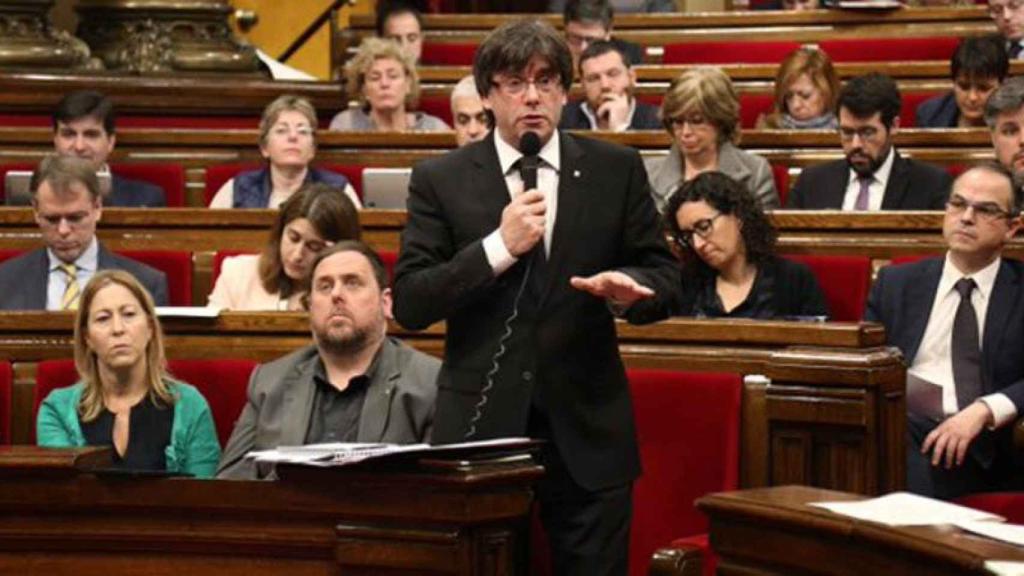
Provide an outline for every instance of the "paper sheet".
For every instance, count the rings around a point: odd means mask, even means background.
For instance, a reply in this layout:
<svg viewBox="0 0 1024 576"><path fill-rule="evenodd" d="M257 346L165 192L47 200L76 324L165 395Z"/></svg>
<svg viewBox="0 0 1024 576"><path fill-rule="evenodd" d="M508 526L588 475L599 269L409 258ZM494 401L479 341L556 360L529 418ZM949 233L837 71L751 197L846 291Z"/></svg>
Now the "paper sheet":
<svg viewBox="0 0 1024 576"><path fill-rule="evenodd" d="M1024 546L1024 526L1021 525L987 521L965 521L956 523L956 526L966 531L985 536L989 538L1005 542L1019 546Z"/></svg>
<svg viewBox="0 0 1024 576"><path fill-rule="evenodd" d="M1024 562L1000 561L995 560L985 561L985 568L989 571L998 576L1024 576Z"/></svg>
<svg viewBox="0 0 1024 576"><path fill-rule="evenodd" d="M891 526L913 526L943 524L953 524L970 521L994 521L1001 522L1006 519L993 514L905 492L897 492L882 497L852 502L827 502L811 503L811 505L825 508L839 514L864 520L877 522Z"/></svg>

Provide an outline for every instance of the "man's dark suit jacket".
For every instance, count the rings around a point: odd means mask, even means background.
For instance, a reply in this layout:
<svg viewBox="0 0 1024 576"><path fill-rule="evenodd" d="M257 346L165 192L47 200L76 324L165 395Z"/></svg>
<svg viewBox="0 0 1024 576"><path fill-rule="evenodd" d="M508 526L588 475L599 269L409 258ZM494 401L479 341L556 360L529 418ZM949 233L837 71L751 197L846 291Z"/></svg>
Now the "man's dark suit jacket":
<svg viewBox="0 0 1024 576"><path fill-rule="evenodd" d="M649 322L666 317L675 301L680 281L674 259L666 246L647 185L646 172L636 150L562 133L557 213L550 254L542 270L543 286L533 290L527 281L497 373L480 413L475 439L525 435L532 406L548 417L551 435L572 478L589 491L625 484L639 475L639 461L629 389L619 354L614 319L605 301L571 287L568 280L616 268L657 292L657 297L634 304L625 315L631 323ZM448 443L464 440L520 290L529 256L495 278L481 241L499 227L502 211L511 200L499 163L492 132L488 139L416 165L411 178L408 211L394 288L394 312L399 323L418 330L441 320L447 320L445 357L440 376L433 442Z"/></svg>
<svg viewBox="0 0 1024 576"><path fill-rule="evenodd" d="M896 152L881 206L881 210L943 210L950 192L952 179L947 172L936 166L922 162L903 158ZM786 207L793 209L817 210L822 209L841 209L849 180L849 166L845 158L813 166L803 170L788 197Z"/></svg>
<svg viewBox="0 0 1024 576"><path fill-rule="evenodd" d="M636 100L636 106L628 130L660 130L662 125L658 117L658 108ZM590 120L582 110L582 101L574 101L566 104L563 108L559 128L563 129L590 130L596 128L590 124Z"/></svg>
<svg viewBox="0 0 1024 576"><path fill-rule="evenodd" d="M110 207L166 207L166 199L164 190L155 184L141 181L127 179L111 174L111 193L104 200L104 205Z"/></svg>
<svg viewBox="0 0 1024 576"><path fill-rule="evenodd" d="M983 395L999 392L1006 395L1017 408L1019 414L1024 414L1024 308L1024 263L1014 260L1002 259L985 317L982 339L982 367ZM887 343L900 349L908 366L912 365L922 341L943 269L944 258L932 258L912 263L882 268L872 288L865 314L865 321L881 322L885 327ZM985 429L970 449L983 464L991 464L996 449L1005 455L1012 454L1012 426L1006 426L994 433Z"/></svg>
<svg viewBox="0 0 1024 576"><path fill-rule="evenodd" d="M933 97L919 104L915 112L915 126L919 128L952 128L957 127L960 112L952 91L947 93Z"/></svg>
<svg viewBox="0 0 1024 576"><path fill-rule="evenodd" d="M49 260L45 248L39 248L0 264L0 310L46 310ZM168 295L167 280L164 273L139 262L111 253L100 244L98 255L98 270L120 269L131 273L151 294L157 306L168 306Z"/></svg>

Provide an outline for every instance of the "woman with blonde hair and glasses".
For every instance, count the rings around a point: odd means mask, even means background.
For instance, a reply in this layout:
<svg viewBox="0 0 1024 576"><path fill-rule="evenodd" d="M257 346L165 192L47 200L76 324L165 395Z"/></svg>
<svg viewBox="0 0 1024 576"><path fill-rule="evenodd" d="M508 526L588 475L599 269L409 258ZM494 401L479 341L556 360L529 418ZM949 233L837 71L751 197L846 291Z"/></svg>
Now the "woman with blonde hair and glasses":
<svg viewBox="0 0 1024 576"><path fill-rule="evenodd" d="M357 54L345 66L346 86L351 100L358 100L358 106L341 112L332 119L329 129L335 131L378 131L399 132L422 131L450 131L450 127L441 119L422 112L412 112L418 101L420 89L418 75L413 61L395 41L381 38L365 38L362 43Z"/></svg>
<svg viewBox="0 0 1024 576"><path fill-rule="evenodd" d="M825 52L811 47L803 47L788 54L780 65L775 78L774 91L774 110L769 114L758 117L757 128L781 129L808 129L835 130L839 126L834 111L839 92L839 81L831 60Z"/></svg>
<svg viewBox="0 0 1024 576"><path fill-rule="evenodd" d="M218 462L220 449L210 409L202 395L191 385L173 379L166 373L162 331L151 297L132 275L119 270L107 270L96 273L82 292L74 329L74 358L80 381L74 385L52 391L40 406L37 418L37 441L40 446L70 447L112 445L114 449L113 467L136 471L163 471L212 478Z"/></svg>
<svg viewBox="0 0 1024 576"><path fill-rule="evenodd" d="M311 182L327 184L343 191L357 207L362 207L359 198L345 176L328 170L319 169L312 166L316 152L316 131L318 127L317 111L308 100L299 96L283 95L274 100L264 109L259 128L260 153L267 163L264 168L241 172L221 186L210 203L209 208L277 208L304 184Z"/></svg>
<svg viewBox="0 0 1024 576"><path fill-rule="evenodd" d="M662 103L661 116L665 128L672 137L673 143L666 157L651 166L650 181L656 205L662 213L669 196L682 182L691 180L699 174L710 171L719 171L733 178L750 191L765 209L779 207L779 200L770 166L765 159L741 150L735 145L740 135L740 106L733 84L721 68L702 66L686 71L672 83Z"/></svg>

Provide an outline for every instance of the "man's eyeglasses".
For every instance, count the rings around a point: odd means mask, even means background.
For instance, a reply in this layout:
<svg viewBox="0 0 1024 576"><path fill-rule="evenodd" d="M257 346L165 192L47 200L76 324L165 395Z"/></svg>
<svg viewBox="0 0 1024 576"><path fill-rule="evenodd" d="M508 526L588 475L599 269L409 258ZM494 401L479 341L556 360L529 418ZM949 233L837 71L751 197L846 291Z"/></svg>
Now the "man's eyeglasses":
<svg viewBox="0 0 1024 576"><path fill-rule="evenodd" d="M692 248L694 234L702 239L707 239L713 231L714 227L714 222L724 214L720 212L709 218L702 219L695 222L692 229L680 229L673 240L682 248Z"/></svg>
<svg viewBox="0 0 1024 576"><path fill-rule="evenodd" d="M840 136L843 141L852 141L855 136L858 136L862 141L871 140L877 136L879 131L876 127L871 126L867 126L855 129L853 128L840 127L839 132Z"/></svg>
<svg viewBox="0 0 1024 576"><path fill-rule="evenodd" d="M527 79L520 77L510 77L500 80L492 80L492 84L504 93L510 96L519 96L526 92L528 86L532 84L538 92L546 94L552 93L561 86L561 80L559 76L554 74L547 74L531 79Z"/></svg>
<svg viewBox="0 0 1024 576"><path fill-rule="evenodd" d="M993 202L972 202L958 195L954 195L949 198L946 204L948 210L954 214L960 214L966 212L967 208L972 208L975 214L980 218L989 221L994 221L998 219L1009 218L1012 216L1010 212L1002 208L997 204Z"/></svg>
<svg viewBox="0 0 1024 576"><path fill-rule="evenodd" d="M1002 15L1006 9L1011 12L1019 11L1024 5L1024 1L1018 0L1012 0L1003 4L989 4L988 9L989 15L994 18Z"/></svg>

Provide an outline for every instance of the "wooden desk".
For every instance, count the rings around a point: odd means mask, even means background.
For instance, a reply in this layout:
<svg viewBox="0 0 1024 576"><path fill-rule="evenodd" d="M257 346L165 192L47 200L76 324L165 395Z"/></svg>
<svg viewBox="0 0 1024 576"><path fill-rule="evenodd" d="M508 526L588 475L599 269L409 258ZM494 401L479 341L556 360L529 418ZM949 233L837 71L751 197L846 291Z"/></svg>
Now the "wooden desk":
<svg viewBox="0 0 1024 576"><path fill-rule="evenodd" d="M453 468L414 466L390 472L339 469L295 471L274 482L115 477L92 474L97 449L59 450L24 447L0 447L0 573L105 576L111 574L254 576L353 574L396 574L509 575L526 573L527 519L532 500L531 485L542 475L542 468L530 462L505 465L481 465Z"/></svg>
<svg viewBox="0 0 1024 576"><path fill-rule="evenodd" d="M620 350L627 366L687 371L720 371L746 375L742 408L741 483L746 487L801 483L872 494L900 489L904 483L904 405L905 369L898 351L885 347L881 326L867 324L725 321L675 319L643 327L619 323ZM167 319L163 323L168 358L211 358L234 357L268 361L310 343L308 318L296 313L225 313L216 319ZM0 314L0 358L14 362L15 375L12 434L15 443L26 441L33 424L35 361L71 357L71 313L24 312ZM444 325L436 325L424 332L407 332L394 325L390 332L424 352L441 355L444 344Z"/></svg>
<svg viewBox="0 0 1024 576"><path fill-rule="evenodd" d="M697 506L709 516L711 544L719 558L718 575L777 576L796 574L811 576L895 576L914 575L945 576L987 575L984 565L985 560L998 559L1024 561L1024 550L948 527L891 527L838 515L823 509L807 506L809 502L857 500L863 496L801 486L784 486L771 488L715 494L698 499Z"/></svg>

